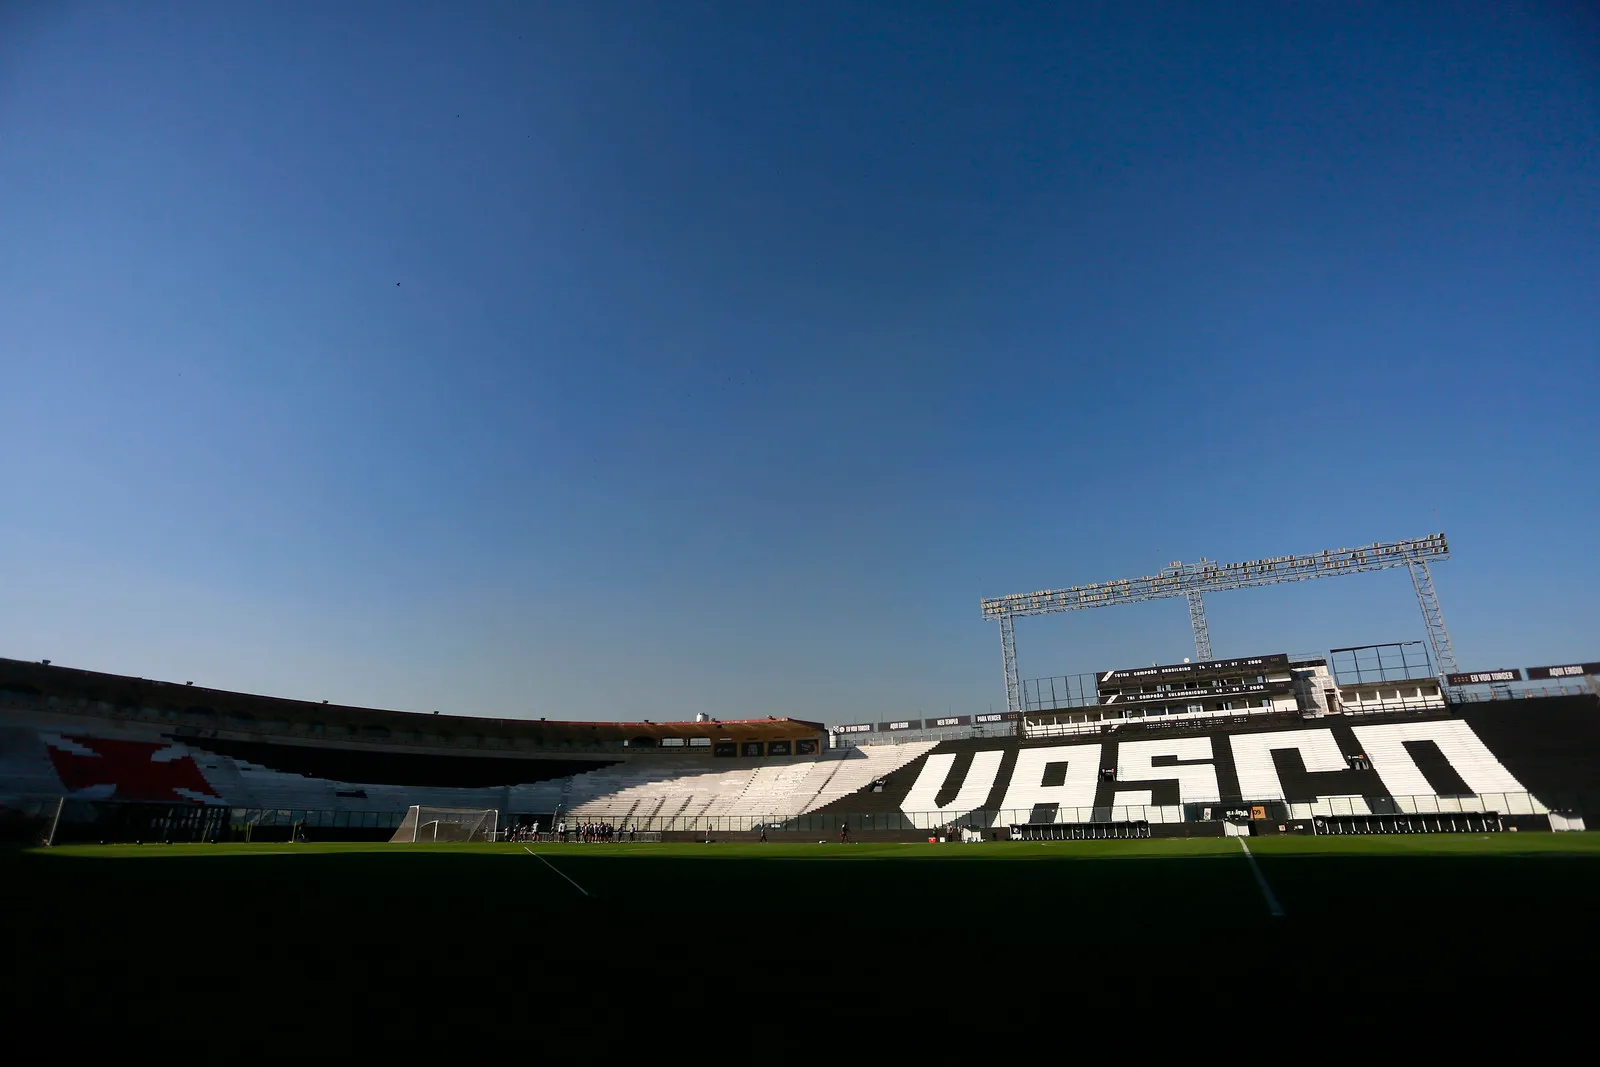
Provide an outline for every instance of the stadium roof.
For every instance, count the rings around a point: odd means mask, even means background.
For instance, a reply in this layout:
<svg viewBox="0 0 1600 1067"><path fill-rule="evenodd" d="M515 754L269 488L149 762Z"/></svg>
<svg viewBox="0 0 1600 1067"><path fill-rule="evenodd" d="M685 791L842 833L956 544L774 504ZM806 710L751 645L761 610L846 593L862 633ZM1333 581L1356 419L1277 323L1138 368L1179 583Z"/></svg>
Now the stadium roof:
<svg viewBox="0 0 1600 1067"><path fill-rule="evenodd" d="M0 697L6 689L80 701L172 708L187 715L228 719L228 728L246 729L253 720L281 720L321 726L347 725L354 731L377 727L384 730L526 737L540 744L621 741L639 738L705 738L731 741L789 739L825 734L824 724L788 718L672 722L636 721L584 722L395 711L240 693L183 683L165 682L0 657Z"/></svg>
<svg viewBox="0 0 1600 1067"><path fill-rule="evenodd" d="M543 725L582 728L588 726L601 726L619 729L629 737L646 736L658 739L668 737L706 737L716 740L764 739L774 737L793 737L797 728L807 731L825 732L824 724L802 720L774 717L760 719L669 722L650 722L581 723L571 722L553 723L541 720Z"/></svg>

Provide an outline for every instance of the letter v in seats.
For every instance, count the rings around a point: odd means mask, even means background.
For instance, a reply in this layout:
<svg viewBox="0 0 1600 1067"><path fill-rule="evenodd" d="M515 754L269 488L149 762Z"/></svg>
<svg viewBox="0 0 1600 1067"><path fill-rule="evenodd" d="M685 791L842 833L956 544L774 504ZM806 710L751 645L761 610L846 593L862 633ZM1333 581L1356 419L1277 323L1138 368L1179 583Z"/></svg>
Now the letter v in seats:
<svg viewBox="0 0 1600 1067"><path fill-rule="evenodd" d="M956 759L956 755L951 753L931 754L926 758L916 781L901 802L901 810L912 817L914 824L925 829L959 818L984 805L997 777L1005 752L998 750L976 752L970 767L953 800L942 808L937 805L936 797L942 790Z"/></svg>

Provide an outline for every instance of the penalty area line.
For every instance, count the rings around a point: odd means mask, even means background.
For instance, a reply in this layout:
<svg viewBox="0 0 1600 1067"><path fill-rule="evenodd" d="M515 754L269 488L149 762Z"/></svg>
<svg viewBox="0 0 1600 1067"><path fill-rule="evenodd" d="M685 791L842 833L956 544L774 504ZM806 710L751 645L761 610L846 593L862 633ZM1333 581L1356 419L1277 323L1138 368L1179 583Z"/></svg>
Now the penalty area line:
<svg viewBox="0 0 1600 1067"><path fill-rule="evenodd" d="M1267 905L1270 914L1274 917L1284 917L1285 913L1243 837L1239 837L1238 840L1249 863L1254 876Z"/></svg>
<svg viewBox="0 0 1600 1067"><path fill-rule="evenodd" d="M552 864L541 854L535 853L524 845L525 852L539 859L548 867L564 879L586 897L591 897L590 893L574 880Z"/></svg>

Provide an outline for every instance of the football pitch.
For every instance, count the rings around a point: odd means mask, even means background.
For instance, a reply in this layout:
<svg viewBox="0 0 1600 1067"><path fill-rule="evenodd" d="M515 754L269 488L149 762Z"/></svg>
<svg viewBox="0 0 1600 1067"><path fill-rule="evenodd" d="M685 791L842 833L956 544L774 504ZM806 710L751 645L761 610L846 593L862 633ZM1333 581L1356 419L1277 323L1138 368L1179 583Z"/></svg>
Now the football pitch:
<svg viewBox="0 0 1600 1067"><path fill-rule="evenodd" d="M1089 990L1111 975L1135 975L1150 983L1211 982L1236 974L1292 980L1496 980L1511 968L1525 979L1580 960L1586 971L1600 927L1600 833L1250 838L1186 839L963 844L797 843L391 845L385 844L122 845L13 850L0 856L10 902L5 919L27 985L138 1000L195 983L259 995L291 990L296 1001L357 997L391 983L430 989L452 974L490 981L498 993L607 998L624 989L762 991L819 986L965 988L966 994L1025 987Z"/></svg>

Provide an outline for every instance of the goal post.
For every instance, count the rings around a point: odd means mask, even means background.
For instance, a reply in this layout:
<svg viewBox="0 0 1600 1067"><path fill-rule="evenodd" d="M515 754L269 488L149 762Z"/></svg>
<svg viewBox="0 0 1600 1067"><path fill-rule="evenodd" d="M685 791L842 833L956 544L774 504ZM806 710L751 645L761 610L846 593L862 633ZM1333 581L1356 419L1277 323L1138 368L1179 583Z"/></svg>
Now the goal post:
<svg viewBox="0 0 1600 1067"><path fill-rule="evenodd" d="M498 829L498 809L460 809L412 805L391 839L391 843L413 843L495 841Z"/></svg>

